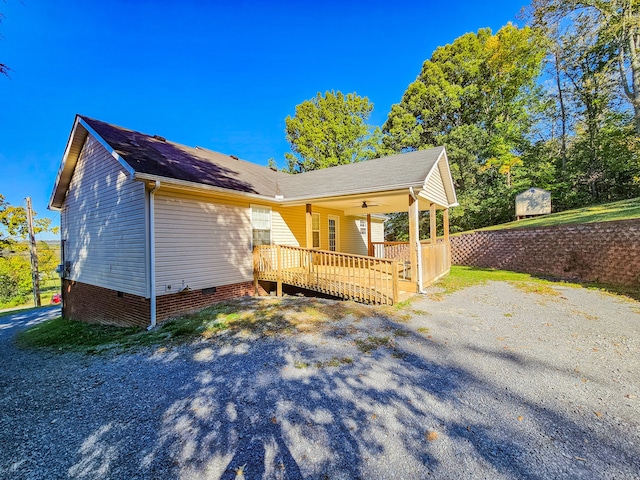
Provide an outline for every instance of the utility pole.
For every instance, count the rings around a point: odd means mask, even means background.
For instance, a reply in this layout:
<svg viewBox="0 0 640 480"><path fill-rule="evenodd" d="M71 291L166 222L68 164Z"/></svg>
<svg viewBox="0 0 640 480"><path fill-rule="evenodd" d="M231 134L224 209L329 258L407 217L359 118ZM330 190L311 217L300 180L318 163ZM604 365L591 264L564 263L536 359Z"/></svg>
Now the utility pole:
<svg viewBox="0 0 640 480"><path fill-rule="evenodd" d="M39 278L38 266L37 249L35 236L34 232L32 206L30 197L26 197L26 205L28 226L30 250L31 263L34 304L37 307L41 306Z"/></svg>

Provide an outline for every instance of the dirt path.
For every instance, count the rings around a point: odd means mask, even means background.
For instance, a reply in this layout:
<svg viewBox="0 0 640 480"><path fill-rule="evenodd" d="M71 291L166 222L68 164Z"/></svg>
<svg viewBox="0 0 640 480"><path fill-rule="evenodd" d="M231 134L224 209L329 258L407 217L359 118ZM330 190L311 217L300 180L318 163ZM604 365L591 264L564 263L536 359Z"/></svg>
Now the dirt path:
<svg viewBox="0 0 640 480"><path fill-rule="evenodd" d="M241 334L186 346L121 355L91 356L20 351L11 346L12 326L0 338L0 478L186 478L540 478L640 478L640 304L584 289L555 287L553 292L527 293L503 282L462 290L438 302L424 298L411 304L412 319L402 324L384 317L337 321L328 328L263 339ZM2 317L0 324L15 325L10 317Z"/></svg>

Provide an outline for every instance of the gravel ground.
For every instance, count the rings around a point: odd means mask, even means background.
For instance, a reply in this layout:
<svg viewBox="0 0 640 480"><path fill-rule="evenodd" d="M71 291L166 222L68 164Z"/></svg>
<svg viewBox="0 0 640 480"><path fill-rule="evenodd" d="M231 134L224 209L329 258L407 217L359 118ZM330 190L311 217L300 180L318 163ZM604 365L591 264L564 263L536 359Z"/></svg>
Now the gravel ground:
<svg viewBox="0 0 640 480"><path fill-rule="evenodd" d="M15 332L39 316L56 315L57 309L0 317L0 477L16 479L255 478L441 478L536 478L640 479L640 304L597 292L556 286L557 295L526 293L506 283L496 282L459 291L438 302L422 297L408 308L414 315L407 323L395 323L385 317L333 322L330 327L271 338L238 335L177 347L97 356L17 350L12 341ZM355 340L386 344L363 354Z"/></svg>

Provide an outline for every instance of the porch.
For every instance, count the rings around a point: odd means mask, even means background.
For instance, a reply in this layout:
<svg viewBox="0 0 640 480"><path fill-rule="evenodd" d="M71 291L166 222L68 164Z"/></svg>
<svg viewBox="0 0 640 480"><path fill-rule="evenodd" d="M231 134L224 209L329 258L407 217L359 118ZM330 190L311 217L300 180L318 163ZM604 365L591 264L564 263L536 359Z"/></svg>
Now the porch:
<svg viewBox="0 0 640 480"><path fill-rule="evenodd" d="M451 263L449 238L447 229L444 237L438 239L435 235L435 225L432 225L431 240L419 243L419 247L412 249L410 242L369 242L369 251L375 255L369 256L357 255L340 252L279 245L263 245L254 247L253 258L255 292L258 291L258 282L265 281L276 283L276 294L281 297L283 285L293 286L367 304L393 305L409 298L449 272Z"/></svg>
<svg viewBox="0 0 640 480"><path fill-rule="evenodd" d="M281 208L292 207L298 212L295 217L289 217L292 224L299 225L295 244L289 240L269 242L274 244L256 246L254 250L254 282L267 281L276 283L276 294L281 295L283 285L290 285L364 303L392 305L416 293L422 292L425 287L450 271L449 208L458 204L444 148L418 151L386 158L305 173L310 182L308 188L301 197L283 198ZM408 215L408 242L382 242L384 234L372 239L372 217L406 211ZM341 220L352 225L355 218L360 219L360 232L347 233L340 226ZM428 212L428 235L420 235L420 212ZM441 219L443 236L437 239L437 219ZM420 242L421 236L428 237L427 241Z"/></svg>
<svg viewBox="0 0 640 480"><path fill-rule="evenodd" d="M254 282L257 290L259 280L277 283L277 296L282 296L282 285L289 285L367 304L393 305L415 294L414 283L400 278L400 272L404 265L393 259L372 257L278 245L256 246L254 253Z"/></svg>

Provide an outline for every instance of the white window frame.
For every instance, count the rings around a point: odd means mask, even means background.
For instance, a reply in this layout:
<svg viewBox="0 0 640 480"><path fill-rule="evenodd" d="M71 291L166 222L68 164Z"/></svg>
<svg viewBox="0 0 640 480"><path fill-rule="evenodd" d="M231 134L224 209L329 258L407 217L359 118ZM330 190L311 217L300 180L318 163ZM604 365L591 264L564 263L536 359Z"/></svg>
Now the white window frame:
<svg viewBox="0 0 640 480"><path fill-rule="evenodd" d="M358 227L360 235L361 235L364 237L368 236L367 235L367 221L362 219L359 219L358 222Z"/></svg>
<svg viewBox="0 0 640 480"><path fill-rule="evenodd" d="M327 240L328 242L327 247L329 251L333 251L331 249L329 234L330 236L330 230L329 225L331 220L335 220L335 248L334 252L340 252L340 217L335 215L328 215L327 226Z"/></svg>
<svg viewBox="0 0 640 480"><path fill-rule="evenodd" d="M273 222L272 207L264 205L252 204L250 206L250 213L251 235L251 249L253 252L254 244L254 237L253 233L254 229L254 219L253 217L254 209L268 210L269 214L269 245L273 245Z"/></svg>
<svg viewBox="0 0 640 480"><path fill-rule="evenodd" d="M312 232L311 238L312 236L312 243L311 248L316 249L320 249L321 247L321 218L320 213L312 213L312 220L311 224ZM316 233L314 232L318 232L318 244L317 246L313 245L313 233ZM317 224L318 228L317 230L313 230L314 218L318 218Z"/></svg>

